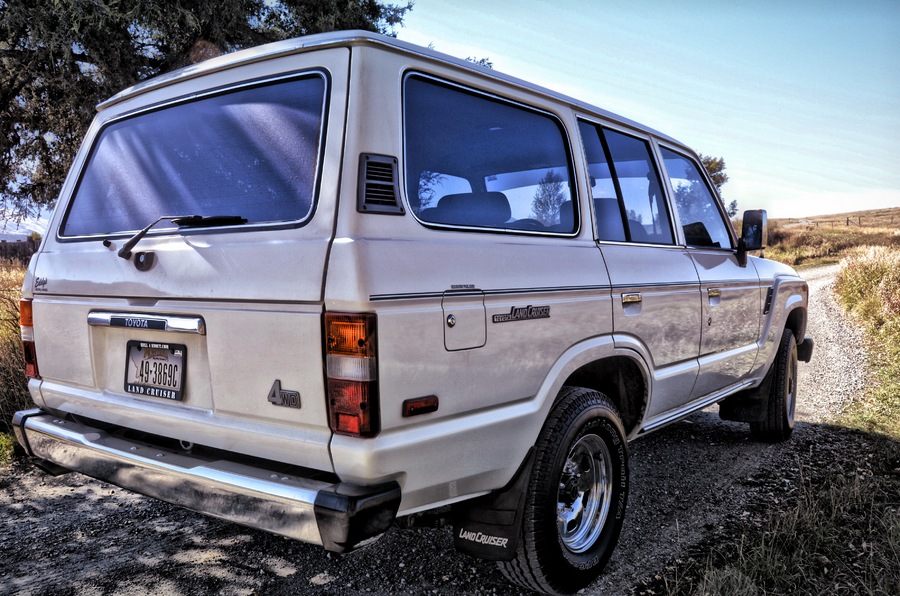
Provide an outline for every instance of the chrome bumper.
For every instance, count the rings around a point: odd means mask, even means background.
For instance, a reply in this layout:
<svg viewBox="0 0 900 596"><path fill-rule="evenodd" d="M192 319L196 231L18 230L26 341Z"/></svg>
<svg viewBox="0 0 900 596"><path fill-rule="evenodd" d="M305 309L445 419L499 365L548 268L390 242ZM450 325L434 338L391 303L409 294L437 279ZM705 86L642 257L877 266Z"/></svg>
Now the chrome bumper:
<svg viewBox="0 0 900 596"><path fill-rule="evenodd" d="M358 486L285 475L228 460L209 460L112 435L103 430L60 418L36 409L16 413L13 422L18 441L43 469L53 469L57 466L111 483L123 488L206 514L309 543L318 544L331 551L346 552L387 530L394 520L400 501L400 487L395 481L373 486Z"/></svg>

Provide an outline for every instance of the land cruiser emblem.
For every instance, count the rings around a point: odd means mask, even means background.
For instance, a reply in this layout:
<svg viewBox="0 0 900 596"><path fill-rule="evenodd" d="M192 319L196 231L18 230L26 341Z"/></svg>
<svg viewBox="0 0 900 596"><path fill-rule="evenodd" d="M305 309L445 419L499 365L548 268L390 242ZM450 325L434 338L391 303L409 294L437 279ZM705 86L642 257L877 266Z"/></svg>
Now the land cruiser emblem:
<svg viewBox="0 0 900 596"><path fill-rule="evenodd" d="M526 320L548 318L550 317L550 306L534 306L530 305L525 307L512 307L508 314L497 314L492 317L493 323L499 323Z"/></svg>
<svg viewBox="0 0 900 596"><path fill-rule="evenodd" d="M505 548L510 539L501 537L483 534L482 532L468 531L462 528L461 527L459 534L459 538L481 544Z"/></svg>
<svg viewBox="0 0 900 596"><path fill-rule="evenodd" d="M269 402L277 406L289 407L299 409L301 406L300 396L299 392L282 389L280 380L276 380L273 384L267 398Z"/></svg>

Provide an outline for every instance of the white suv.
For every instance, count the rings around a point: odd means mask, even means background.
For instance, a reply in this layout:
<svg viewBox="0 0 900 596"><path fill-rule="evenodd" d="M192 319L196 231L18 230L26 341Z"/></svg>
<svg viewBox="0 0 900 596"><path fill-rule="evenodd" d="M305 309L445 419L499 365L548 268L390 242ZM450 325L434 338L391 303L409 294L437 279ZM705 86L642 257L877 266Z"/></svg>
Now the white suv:
<svg viewBox="0 0 900 596"><path fill-rule="evenodd" d="M612 553L624 517L629 473L626 442L719 401L722 417L749 422L752 433L766 440L783 440L792 432L798 360L809 361L813 343L805 337L808 287L792 269L748 254L765 243L765 212L746 212L738 239L696 154L676 141L629 120L496 72L386 37L360 31L299 38L225 56L139 84L102 103L63 188L46 238L31 263L22 294L22 336L34 409L16 414L17 437L38 465L53 472L75 470L195 510L345 553L386 531L398 517L449 506L457 549L499 562L509 579L545 592L574 592L595 578Z"/></svg>

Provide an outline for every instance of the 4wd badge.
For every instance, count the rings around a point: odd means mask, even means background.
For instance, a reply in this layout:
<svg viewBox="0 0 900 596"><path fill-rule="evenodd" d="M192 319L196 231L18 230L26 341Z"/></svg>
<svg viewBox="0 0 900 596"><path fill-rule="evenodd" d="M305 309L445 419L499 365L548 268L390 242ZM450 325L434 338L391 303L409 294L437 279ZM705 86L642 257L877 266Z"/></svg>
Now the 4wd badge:
<svg viewBox="0 0 900 596"><path fill-rule="evenodd" d="M299 392L282 389L280 380L276 380L273 384L267 398L269 402L277 406L289 407L299 409L301 406L300 396Z"/></svg>

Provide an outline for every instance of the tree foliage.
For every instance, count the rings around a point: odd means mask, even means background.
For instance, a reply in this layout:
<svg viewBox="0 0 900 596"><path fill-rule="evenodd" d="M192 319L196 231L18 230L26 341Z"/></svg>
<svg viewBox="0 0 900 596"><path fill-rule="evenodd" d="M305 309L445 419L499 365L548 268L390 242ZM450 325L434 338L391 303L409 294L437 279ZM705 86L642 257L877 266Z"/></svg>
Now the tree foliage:
<svg viewBox="0 0 900 596"><path fill-rule="evenodd" d="M481 58L478 58L471 56L465 58L465 60L481 66L483 66L489 69L493 69L494 64L489 58L485 57Z"/></svg>
<svg viewBox="0 0 900 596"><path fill-rule="evenodd" d="M191 0L0 0L0 197L0 218L21 218L55 200L71 162L99 102L136 82L227 52L287 38L333 30L360 29L392 34L413 4L390 4L372 0L220 0L216 2L195 2Z"/></svg>
<svg viewBox="0 0 900 596"><path fill-rule="evenodd" d="M728 182L729 178L725 171L726 166L724 158L709 156L703 154L699 154L700 160L710 177L724 205L724 198L722 194L722 185ZM736 200L732 200L725 208L728 217L732 218L736 216L738 212L738 204Z"/></svg>
<svg viewBox="0 0 900 596"><path fill-rule="evenodd" d="M549 170L540 180L532 202L532 217L545 226L552 226L559 223L561 204L567 199L564 190L564 179L554 170Z"/></svg>

